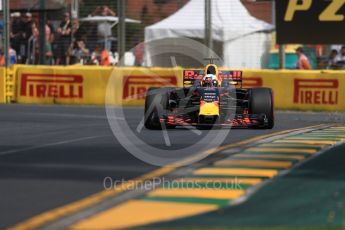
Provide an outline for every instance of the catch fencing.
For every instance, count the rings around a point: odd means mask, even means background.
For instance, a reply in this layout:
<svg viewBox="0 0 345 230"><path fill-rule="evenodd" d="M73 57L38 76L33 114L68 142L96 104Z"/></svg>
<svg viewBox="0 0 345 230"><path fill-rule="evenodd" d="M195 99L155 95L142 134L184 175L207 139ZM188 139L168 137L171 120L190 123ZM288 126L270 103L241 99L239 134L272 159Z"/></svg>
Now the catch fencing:
<svg viewBox="0 0 345 230"><path fill-rule="evenodd" d="M57 0L53 1L37 0L3 0L9 3L9 28L10 36L4 36L5 28L7 22L3 15L0 15L0 29L1 43L10 39L9 56L10 64L24 64L71 65L76 63L86 65L119 65L119 49L124 49L125 53L124 60L126 66L138 66L147 65L145 58L145 47L141 44L148 40L151 35L147 34L147 29L172 17L171 26L181 23L181 18L176 16L182 12L193 19L186 23L182 21L183 26L188 24L188 28L182 29L187 33L198 31L190 36L180 35L184 37L190 37L202 43L204 42L204 31L205 13L205 0L149 0L145 1L131 0L120 0L116 1L106 0ZM242 47L236 56L237 61L240 55L244 57L252 57L251 62L255 62L260 67L268 67L267 54L265 61L255 54L255 49L260 49L260 53L270 49L271 44L266 42L271 40L271 33L262 34L255 37L248 36L248 28L264 24L268 28L272 21L272 7L270 2L239 0L212 0L211 8L213 49L222 59L228 59L229 53L234 51L235 47ZM237 35L229 40L235 40L232 45L218 34L226 34ZM124 28L120 27L120 15L125 17ZM245 67L251 67L245 60L239 63ZM233 25L237 25L235 31L230 31ZM188 67L188 62L178 63ZM223 30L219 30L221 26L227 27ZM0 65L4 65L3 58ZM171 31L177 29L171 27ZM0 43L0 48L4 48Z"/></svg>

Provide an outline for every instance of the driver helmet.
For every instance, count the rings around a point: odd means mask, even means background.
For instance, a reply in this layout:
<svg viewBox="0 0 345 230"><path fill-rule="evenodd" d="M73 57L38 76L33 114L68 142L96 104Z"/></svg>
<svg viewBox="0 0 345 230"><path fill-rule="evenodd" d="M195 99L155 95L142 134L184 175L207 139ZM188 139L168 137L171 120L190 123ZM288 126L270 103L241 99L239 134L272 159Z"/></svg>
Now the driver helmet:
<svg viewBox="0 0 345 230"><path fill-rule="evenodd" d="M208 74L204 76L202 82L202 87L216 87L218 86L218 82L216 76L217 75L212 74Z"/></svg>

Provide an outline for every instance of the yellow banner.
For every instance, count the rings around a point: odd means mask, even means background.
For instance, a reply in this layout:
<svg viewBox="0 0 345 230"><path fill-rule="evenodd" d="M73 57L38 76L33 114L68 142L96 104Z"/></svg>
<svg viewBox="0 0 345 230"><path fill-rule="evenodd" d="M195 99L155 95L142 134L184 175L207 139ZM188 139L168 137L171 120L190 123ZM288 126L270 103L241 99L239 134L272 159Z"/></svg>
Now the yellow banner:
<svg viewBox="0 0 345 230"><path fill-rule="evenodd" d="M7 70L3 67L0 67L0 103L6 103L5 94L6 90L5 79L6 75L5 77L5 70Z"/></svg>
<svg viewBox="0 0 345 230"><path fill-rule="evenodd" d="M184 71L180 68L141 68L129 67L119 68L87 66L53 67L41 66L20 66L14 68L16 72L16 99L18 103L80 104L85 105L95 104L100 105L108 104L130 106L143 106L145 95L149 87L182 87L183 82L182 75ZM283 71L271 70L243 70L243 76L244 80L243 84L244 88L267 87L272 88L274 92L275 108L280 109L326 111L345 111L345 71L309 71L287 70ZM0 102L4 101L4 80L1 76L0 89ZM0 76L4 75L4 69L0 69Z"/></svg>
<svg viewBox="0 0 345 230"><path fill-rule="evenodd" d="M17 103L62 104L104 104L105 90L112 68L82 67L77 66L71 67L47 67L39 66L35 67L31 66L21 66L17 68Z"/></svg>
<svg viewBox="0 0 345 230"><path fill-rule="evenodd" d="M129 106L140 106L144 105L146 92L151 87L182 87L182 69L178 68L119 68L113 71L108 85L107 92L107 96L106 103L111 104ZM115 94L111 92L118 92Z"/></svg>
<svg viewBox="0 0 345 230"><path fill-rule="evenodd" d="M345 111L345 71L311 71L287 70L283 71L265 70L246 70L244 73L244 86L249 87L268 87L274 90L275 109L307 110L322 111Z"/></svg>
<svg viewBox="0 0 345 230"><path fill-rule="evenodd" d="M103 105L106 103L118 105L135 106L143 105L146 92L149 87L157 87L182 86L182 81L179 81L180 69L146 68L112 68L88 66L54 67L40 66L16 66L17 85L17 103L24 103L55 104L77 104L88 105L92 104ZM107 91L108 95L106 100Z"/></svg>

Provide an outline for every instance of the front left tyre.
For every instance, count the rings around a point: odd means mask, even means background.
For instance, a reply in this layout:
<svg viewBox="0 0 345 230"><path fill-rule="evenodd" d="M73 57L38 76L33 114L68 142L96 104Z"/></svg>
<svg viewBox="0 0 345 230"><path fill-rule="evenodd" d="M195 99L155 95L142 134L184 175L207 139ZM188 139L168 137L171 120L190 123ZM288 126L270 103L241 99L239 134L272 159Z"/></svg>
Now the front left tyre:
<svg viewBox="0 0 345 230"><path fill-rule="evenodd" d="M168 107L169 99L169 95L170 89L168 88L149 88L146 95L145 100L144 126L148 129L153 130L159 130L163 129L164 124L160 123L160 119L165 112L167 111ZM176 126L165 124L165 127L171 129L169 128L173 128Z"/></svg>

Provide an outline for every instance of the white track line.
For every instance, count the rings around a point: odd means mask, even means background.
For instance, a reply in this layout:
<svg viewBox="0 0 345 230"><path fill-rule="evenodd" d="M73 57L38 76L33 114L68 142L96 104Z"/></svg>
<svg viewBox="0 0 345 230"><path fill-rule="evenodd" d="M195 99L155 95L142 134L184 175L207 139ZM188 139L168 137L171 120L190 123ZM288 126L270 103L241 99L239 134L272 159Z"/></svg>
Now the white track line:
<svg viewBox="0 0 345 230"><path fill-rule="evenodd" d="M44 169L55 170L77 170L98 171L108 171L115 172L113 171L130 172L136 172L143 173L147 172L150 168L149 166L127 165L82 165L70 164L60 163L62 164L54 163L1 163L0 161L0 167L4 166L7 167L13 167L23 169L30 169L32 168L46 170Z"/></svg>
<svg viewBox="0 0 345 230"><path fill-rule="evenodd" d="M102 137L104 137L104 135L100 136L92 136L80 138L68 140L56 142L50 143L45 144L36 146L29 147L16 149L0 152L0 156L1 156L23 152L31 150L39 149L47 147L60 145L72 143L88 140L97 138Z"/></svg>
<svg viewBox="0 0 345 230"><path fill-rule="evenodd" d="M37 113L33 112L35 113L24 113L22 114L30 115L41 116L45 116L50 117L50 116L54 117L58 117L75 118L82 118L99 119L106 120L107 118L107 116L105 115L87 115L81 114L63 113L43 113L39 112ZM124 120L124 118L123 118L113 118L111 119Z"/></svg>

